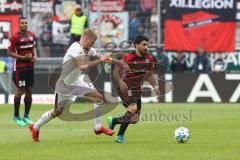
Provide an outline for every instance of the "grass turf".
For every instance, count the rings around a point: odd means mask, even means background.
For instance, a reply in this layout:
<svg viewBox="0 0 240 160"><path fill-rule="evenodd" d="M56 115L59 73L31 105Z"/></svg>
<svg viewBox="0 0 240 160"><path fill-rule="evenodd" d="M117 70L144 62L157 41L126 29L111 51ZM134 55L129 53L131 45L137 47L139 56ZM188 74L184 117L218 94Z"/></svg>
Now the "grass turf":
<svg viewBox="0 0 240 160"><path fill-rule="evenodd" d="M227 160L240 160L240 128L240 109L239 104L143 104L140 122L135 125L130 125L125 136L127 144L118 144L114 143L114 136L110 137L103 135L97 136L93 134L93 120L82 122L68 122L57 119L53 120L41 129L40 138L41 142L36 144L31 139L28 127L18 127L12 119L12 105L0 105L0 160L46 160L59 159L63 160L76 159L87 160L91 159L104 160L112 159L117 160L128 160L132 159L145 160L157 160L161 159L168 160ZM189 142L185 144L178 144L173 137L174 130L182 125L190 130L191 138ZM52 108L50 105L33 105L31 113L31 118L36 121L44 112ZM88 110L93 106L90 104L74 104L72 110L75 113L83 112L84 110ZM104 116L103 121L106 126L105 120L108 115L118 116L124 113L125 109L119 105L116 109Z"/></svg>

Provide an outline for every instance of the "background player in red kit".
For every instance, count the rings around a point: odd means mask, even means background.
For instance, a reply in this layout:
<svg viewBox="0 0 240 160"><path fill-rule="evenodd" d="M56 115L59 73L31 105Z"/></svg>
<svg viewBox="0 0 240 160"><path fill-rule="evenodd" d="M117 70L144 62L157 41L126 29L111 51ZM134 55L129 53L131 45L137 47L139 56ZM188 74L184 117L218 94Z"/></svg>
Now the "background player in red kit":
<svg viewBox="0 0 240 160"><path fill-rule="evenodd" d="M115 80L114 83L119 96L121 97L123 105L127 108L127 112L121 117L116 118L108 117L109 128L113 130L116 124L121 124L116 141L116 142L121 143L125 143L124 134L129 124L134 124L138 122L141 108L141 97L143 80L146 79L154 89L156 94L159 95L160 93L158 85L154 77L154 60L152 56L147 52L148 46L148 41L149 41L147 37L143 35L140 35L135 38L134 45L136 49L135 52L126 55L121 59L125 62L130 66L130 72L123 72L122 68L115 66L114 74L113 76Z"/></svg>
<svg viewBox="0 0 240 160"><path fill-rule="evenodd" d="M19 32L15 34L11 37L10 44L8 50L8 55L11 57L15 58L14 65L14 70L12 74L12 78L16 86L16 90L14 100L14 114L13 118L16 122L18 125L23 126L27 124L32 124L32 122L29 118L29 114L32 102L32 89L34 82L34 62L36 62L37 58L37 53L35 45L35 38L36 40L34 33L28 31L28 22L26 18L24 17L20 17L19 20ZM23 118L22 119L19 115L19 110L20 106L21 98L23 94L25 94L24 101L25 106L25 110Z"/></svg>

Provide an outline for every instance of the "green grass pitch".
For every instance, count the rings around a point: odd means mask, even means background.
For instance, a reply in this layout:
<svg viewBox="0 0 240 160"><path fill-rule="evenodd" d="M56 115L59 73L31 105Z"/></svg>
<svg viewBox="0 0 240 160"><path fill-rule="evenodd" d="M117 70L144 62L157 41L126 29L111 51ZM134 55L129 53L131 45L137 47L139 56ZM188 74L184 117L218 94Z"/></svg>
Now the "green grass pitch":
<svg viewBox="0 0 240 160"><path fill-rule="evenodd" d="M0 105L0 160L51 160L55 159L64 160L72 160L76 159L87 160L130 160L134 159L143 160L219 160L240 160L240 108L239 104L143 104L140 122L135 125L130 125L125 136L127 144L118 144L114 143L114 137L109 137L104 135L96 136L93 132L93 120L82 122L68 122L57 119L53 120L41 129L40 139L41 143L34 143L31 139L28 127L18 127L12 119L12 115L13 105ZM186 127L190 130L191 138L186 144L178 144L173 137L174 130L182 126ZM33 105L31 113L32 119L36 121L45 111L51 109L52 105ZM74 104L72 109L76 114L92 108L91 104L78 103L80 104ZM106 127L106 116L111 115L117 116L124 113L125 109L120 104L117 108L103 117L104 124ZM24 108L21 105L21 114Z"/></svg>

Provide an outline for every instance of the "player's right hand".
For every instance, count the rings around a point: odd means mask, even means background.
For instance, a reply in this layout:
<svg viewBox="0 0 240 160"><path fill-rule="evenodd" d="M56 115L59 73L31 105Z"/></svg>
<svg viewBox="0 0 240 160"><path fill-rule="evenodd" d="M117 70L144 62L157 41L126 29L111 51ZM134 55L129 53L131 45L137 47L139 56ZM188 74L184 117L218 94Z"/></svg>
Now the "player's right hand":
<svg viewBox="0 0 240 160"><path fill-rule="evenodd" d="M127 94L128 90L128 86L126 84L123 80L120 80L119 83L120 89L123 94Z"/></svg>
<svg viewBox="0 0 240 160"><path fill-rule="evenodd" d="M100 60L103 62L108 61L112 54L112 53L109 52L105 54L100 57Z"/></svg>
<svg viewBox="0 0 240 160"><path fill-rule="evenodd" d="M32 60L32 55L33 54L29 53L25 55L24 55L22 59L28 61L28 60Z"/></svg>

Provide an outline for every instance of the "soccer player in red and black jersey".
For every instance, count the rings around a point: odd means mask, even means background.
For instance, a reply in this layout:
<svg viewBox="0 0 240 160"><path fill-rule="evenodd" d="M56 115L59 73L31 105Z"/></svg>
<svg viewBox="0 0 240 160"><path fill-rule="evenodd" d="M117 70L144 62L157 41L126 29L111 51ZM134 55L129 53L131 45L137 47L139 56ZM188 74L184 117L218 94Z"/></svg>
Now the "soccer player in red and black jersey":
<svg viewBox="0 0 240 160"><path fill-rule="evenodd" d="M34 84L34 63L35 63L37 59L37 55L35 38L35 34L29 31L28 30L28 22L26 18L24 17L20 17L19 20L19 32L15 34L11 37L10 44L8 50L8 55L11 57L15 58L14 65L14 70L12 74L12 78L16 86L16 90L14 100L14 115L13 119L17 122L18 125L23 126L27 124L31 124L32 122L29 118L29 114L32 103L32 88ZM19 110L20 106L21 98L24 93L25 95L24 99L25 109L24 116L22 119L19 115Z"/></svg>
<svg viewBox="0 0 240 160"><path fill-rule="evenodd" d="M155 79L154 74L154 60L152 56L147 52L149 39L143 35L138 35L134 41L135 51L126 55L121 59L125 62L130 66L130 72L126 72L117 66L115 66L113 77L115 78L113 83L116 90L121 98L123 105L127 108L127 112L121 117L116 118L110 117L107 118L108 123L110 129L114 129L116 124L121 124L116 141L116 142L121 143L125 143L124 134L129 124L135 124L138 122L141 108L141 97L143 81L147 80L154 89L154 90L157 95L160 95L158 84Z"/></svg>

